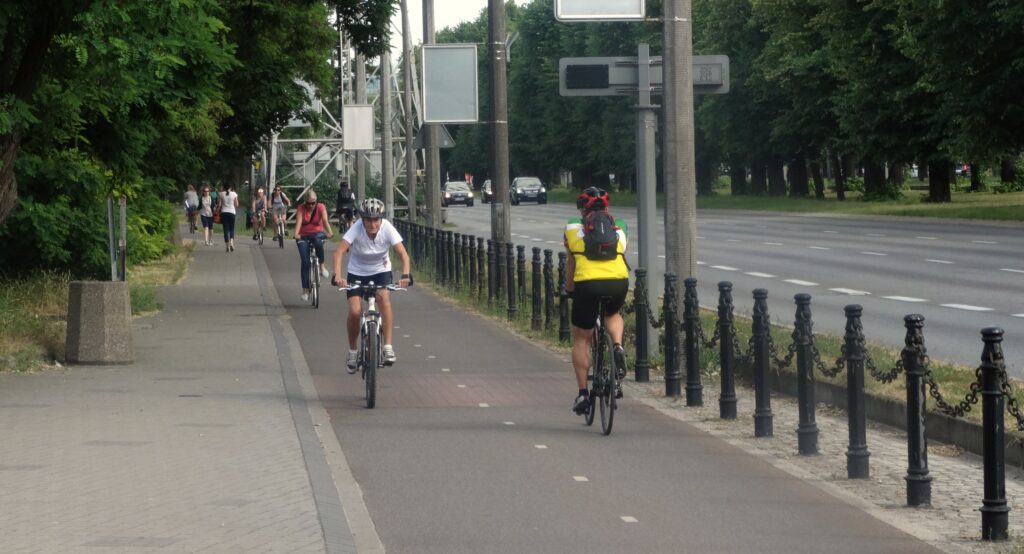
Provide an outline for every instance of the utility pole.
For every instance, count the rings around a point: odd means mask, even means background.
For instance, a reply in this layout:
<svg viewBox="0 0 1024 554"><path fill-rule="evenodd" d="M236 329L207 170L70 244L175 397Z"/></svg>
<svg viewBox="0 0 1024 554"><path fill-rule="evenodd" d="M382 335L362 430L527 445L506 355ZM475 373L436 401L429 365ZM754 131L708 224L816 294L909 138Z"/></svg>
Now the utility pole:
<svg viewBox="0 0 1024 554"><path fill-rule="evenodd" d="M440 198L440 167L437 129L436 124L424 124L423 128L424 136L423 142L425 157L425 194L428 207L428 225L432 228L439 229L442 225ZM433 0L423 0L424 45L433 44L435 40Z"/></svg>
<svg viewBox="0 0 1024 554"><path fill-rule="evenodd" d="M386 212L386 217L390 220L394 220L393 157L392 130L391 121L391 57L389 49L385 49L380 58L380 97L381 143L381 185L383 189Z"/></svg>
<svg viewBox="0 0 1024 554"><path fill-rule="evenodd" d="M365 57L361 54L357 54L355 58L355 104L366 104L367 102ZM366 155L361 151L356 151L356 158L355 167L357 190L357 198L361 200L366 198Z"/></svg>
<svg viewBox="0 0 1024 554"><path fill-rule="evenodd" d="M666 0L664 4L664 104L665 128L663 160L666 198L665 221L666 271L675 274L680 282L687 277L696 277L696 208L693 97L691 0ZM682 306L682 287L678 287L678 305Z"/></svg>
<svg viewBox="0 0 1024 554"><path fill-rule="evenodd" d="M661 295L664 281L652 272L655 257L656 231L656 174L655 165L657 118L656 111L658 107L652 103L651 64L649 44L639 44L638 49L638 85L636 154L638 203L637 208L638 265L648 271L649 278L647 286L648 298L656 301ZM658 352L658 332L647 322L643 322L648 329L646 333L648 352Z"/></svg>
<svg viewBox="0 0 1024 554"><path fill-rule="evenodd" d="M414 139L414 121L412 101L412 90L413 54L411 44L411 34L410 21L407 4L408 0L401 0L403 48L403 102L405 119L404 124L405 131L406 179L409 212L408 216L410 222L417 223L416 171L417 167L417 161L413 145Z"/></svg>
<svg viewBox="0 0 1024 554"><path fill-rule="evenodd" d="M491 204L491 223L493 241L511 242L511 228L509 187L508 130L507 97L505 7L505 0L488 0L489 18L490 82L492 114L490 123L491 129L491 180L494 200Z"/></svg>

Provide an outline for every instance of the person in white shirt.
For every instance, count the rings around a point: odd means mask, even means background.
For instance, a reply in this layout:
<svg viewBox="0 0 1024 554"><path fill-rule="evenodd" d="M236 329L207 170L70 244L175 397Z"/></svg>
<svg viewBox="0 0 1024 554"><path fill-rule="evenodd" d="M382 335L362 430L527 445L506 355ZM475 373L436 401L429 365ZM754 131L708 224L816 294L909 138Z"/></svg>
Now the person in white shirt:
<svg viewBox="0 0 1024 554"><path fill-rule="evenodd" d="M239 205L238 195L234 190L234 185L228 184L224 192L218 196L218 204L220 209L221 223L223 228L226 252L233 252L235 248L234 244L236 211Z"/></svg>
<svg viewBox="0 0 1024 554"><path fill-rule="evenodd" d="M383 217L385 206L379 199L369 198L362 201L359 211L360 216L346 232L334 254L334 276L331 284L344 288L348 286L349 281L358 281L365 284L371 281L377 285L384 285L393 283L390 250L394 249L401 259L403 271L398 286L405 287L411 286L410 261L401 236L395 227ZM362 308L360 295L350 290L347 294L349 304L347 327L349 349L346 359L346 364L350 373L356 372L358 355L357 346ZM397 361L392 342L393 318L388 289L380 289L376 294L383 320L383 338L384 364L390 365ZM350 252L346 278L340 278L343 257L346 252Z"/></svg>

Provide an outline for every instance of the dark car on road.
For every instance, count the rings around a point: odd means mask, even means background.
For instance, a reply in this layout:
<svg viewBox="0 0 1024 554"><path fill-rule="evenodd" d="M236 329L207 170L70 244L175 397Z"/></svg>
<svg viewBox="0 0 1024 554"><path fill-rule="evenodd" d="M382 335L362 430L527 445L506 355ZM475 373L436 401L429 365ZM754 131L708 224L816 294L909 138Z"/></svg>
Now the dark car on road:
<svg viewBox="0 0 1024 554"><path fill-rule="evenodd" d="M481 188L481 201L484 203L489 203L494 201L494 197L491 180L487 179L483 184Z"/></svg>
<svg viewBox="0 0 1024 554"><path fill-rule="evenodd" d="M444 184L442 188L442 199L441 203L444 208L453 204L464 204L470 207L474 205L474 195L468 183L464 181L449 181Z"/></svg>
<svg viewBox="0 0 1024 554"><path fill-rule="evenodd" d="M547 204L547 192L539 178L533 177L517 177L513 181L510 187L510 200L513 205L517 205L524 201L534 201L540 204Z"/></svg>

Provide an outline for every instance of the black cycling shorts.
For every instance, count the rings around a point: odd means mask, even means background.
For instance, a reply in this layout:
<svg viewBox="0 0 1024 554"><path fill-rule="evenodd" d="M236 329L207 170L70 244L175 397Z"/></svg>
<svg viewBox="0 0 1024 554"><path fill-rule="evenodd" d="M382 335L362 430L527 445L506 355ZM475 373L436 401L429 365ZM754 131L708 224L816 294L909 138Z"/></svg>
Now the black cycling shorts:
<svg viewBox="0 0 1024 554"><path fill-rule="evenodd" d="M573 301L572 306L571 321L573 326L583 329L591 329L595 327L598 314L599 299L605 295L611 299L605 305L605 317L619 312L625 301L629 283L628 279L604 279L576 282L572 297Z"/></svg>
<svg viewBox="0 0 1024 554"><path fill-rule="evenodd" d="M347 274L347 282L351 285L358 281L362 284L367 284L371 281L376 285L387 285L393 283L393 279L392 272L388 271L368 276L360 276L350 273ZM346 296L349 298L360 295L361 291L347 291Z"/></svg>

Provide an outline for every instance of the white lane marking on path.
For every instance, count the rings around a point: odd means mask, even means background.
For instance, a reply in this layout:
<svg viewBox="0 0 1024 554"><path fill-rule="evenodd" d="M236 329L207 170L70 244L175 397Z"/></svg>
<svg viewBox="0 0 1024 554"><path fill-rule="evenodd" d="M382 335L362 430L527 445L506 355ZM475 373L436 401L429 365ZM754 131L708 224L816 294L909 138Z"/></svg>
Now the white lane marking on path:
<svg viewBox="0 0 1024 554"><path fill-rule="evenodd" d="M777 246L782 246L783 244L784 243L772 242L765 242L762 244L766 245Z"/></svg>
<svg viewBox="0 0 1024 554"><path fill-rule="evenodd" d="M1024 270L1015 269L1007 268L1001 268L1000 270L1002 271L1014 273L1019 273L1024 274Z"/></svg>
<svg viewBox="0 0 1024 554"><path fill-rule="evenodd" d="M864 295L870 295L870 292L853 289L843 288L831 288L827 290L839 293L853 296Z"/></svg>
<svg viewBox="0 0 1024 554"><path fill-rule="evenodd" d="M436 359L436 356L434 355L430 355L429 354L428 359Z"/></svg>
<svg viewBox="0 0 1024 554"><path fill-rule="evenodd" d="M944 264L952 264L955 262L945 260L935 259L926 259L925 262Z"/></svg>
<svg viewBox="0 0 1024 554"><path fill-rule="evenodd" d="M702 266L707 265L707 263L703 261L699 261L699 259L696 263L698 264L696 265L700 265Z"/></svg>
<svg viewBox="0 0 1024 554"><path fill-rule="evenodd" d="M727 242L739 243L743 242L741 240L737 239L727 239Z"/></svg>
<svg viewBox="0 0 1024 554"><path fill-rule="evenodd" d="M712 265L714 266L709 266L710 268L717 269L725 271L738 271L738 268L733 267L729 266L717 265Z"/></svg>
<svg viewBox="0 0 1024 554"><path fill-rule="evenodd" d="M884 237L887 235L881 234L873 233L869 233L865 236L874 237Z"/></svg>
<svg viewBox="0 0 1024 554"><path fill-rule="evenodd" d="M543 239L537 238L533 238L532 241L535 242L543 242Z"/></svg>
<svg viewBox="0 0 1024 554"><path fill-rule="evenodd" d="M996 245L1000 244L1001 243L995 241L979 240L972 240L971 242L975 244Z"/></svg>
<svg viewBox="0 0 1024 554"><path fill-rule="evenodd" d="M420 348L423 346L420 344L414 344L414 347L416 348Z"/></svg>
<svg viewBox="0 0 1024 554"><path fill-rule="evenodd" d="M776 276L774 275L765 273L757 272L746 272L745 274L750 276L766 278L772 278Z"/></svg>
<svg viewBox="0 0 1024 554"><path fill-rule="evenodd" d="M1024 318L1024 313L1019 313L1021 314L1012 314L1013 318L1014 317Z"/></svg>
<svg viewBox="0 0 1024 554"><path fill-rule="evenodd" d="M488 403L480 403L477 405L481 408L486 408L490 407Z"/></svg>
<svg viewBox="0 0 1024 554"><path fill-rule="evenodd" d="M410 335L406 334L405 335L404 333L403 338L410 338Z"/></svg>
<svg viewBox="0 0 1024 554"><path fill-rule="evenodd" d="M868 251L859 252L864 255L879 256L887 256L887 254L885 253L876 252Z"/></svg>
<svg viewBox="0 0 1024 554"><path fill-rule="evenodd" d="M830 247L812 246L808 246L809 249L822 250L831 250L831 248Z"/></svg>
<svg viewBox="0 0 1024 554"><path fill-rule="evenodd" d="M458 383L457 388L463 389L467 387L465 384L459 384Z"/></svg>
<svg viewBox="0 0 1024 554"><path fill-rule="evenodd" d="M884 296L881 298L892 300L906 302L919 303L926 302L929 300L918 298L913 297L897 296Z"/></svg>
<svg viewBox="0 0 1024 554"><path fill-rule="evenodd" d="M621 516L621 520L624 522L629 523L637 523L638 519L632 516Z"/></svg>
<svg viewBox="0 0 1024 554"><path fill-rule="evenodd" d="M548 449L548 446L546 445L541 444L538 444L534 445L535 448L541 450Z"/></svg>
<svg viewBox="0 0 1024 554"><path fill-rule="evenodd" d="M783 281L785 282L801 286L818 286L818 283L806 281L795 279L787 279Z"/></svg>
<svg viewBox="0 0 1024 554"><path fill-rule="evenodd" d="M666 259L666 256L664 255L658 255L658 258L665 259Z"/></svg>
<svg viewBox="0 0 1024 554"><path fill-rule="evenodd" d="M441 368L441 371L444 372L449 372L451 371L450 368Z"/></svg>
<svg viewBox="0 0 1024 554"><path fill-rule="evenodd" d="M946 307L951 308L964 310L968 311L983 312L994 311L990 308L970 305L958 304L941 304L942 307Z"/></svg>
<svg viewBox="0 0 1024 554"><path fill-rule="evenodd" d="M838 231L830 230L824 230L823 233L828 234L839 234L839 232Z"/></svg>
<svg viewBox="0 0 1024 554"><path fill-rule="evenodd" d="M937 240L937 237L925 236L917 236L914 238L918 239L923 240Z"/></svg>
<svg viewBox="0 0 1024 554"><path fill-rule="evenodd" d="M588 482L589 480L587 477L583 476L573 476L573 479L577 482Z"/></svg>
<svg viewBox="0 0 1024 554"><path fill-rule="evenodd" d="M504 421L503 424L507 426L511 426L515 425L515 423L511 421Z"/></svg>

